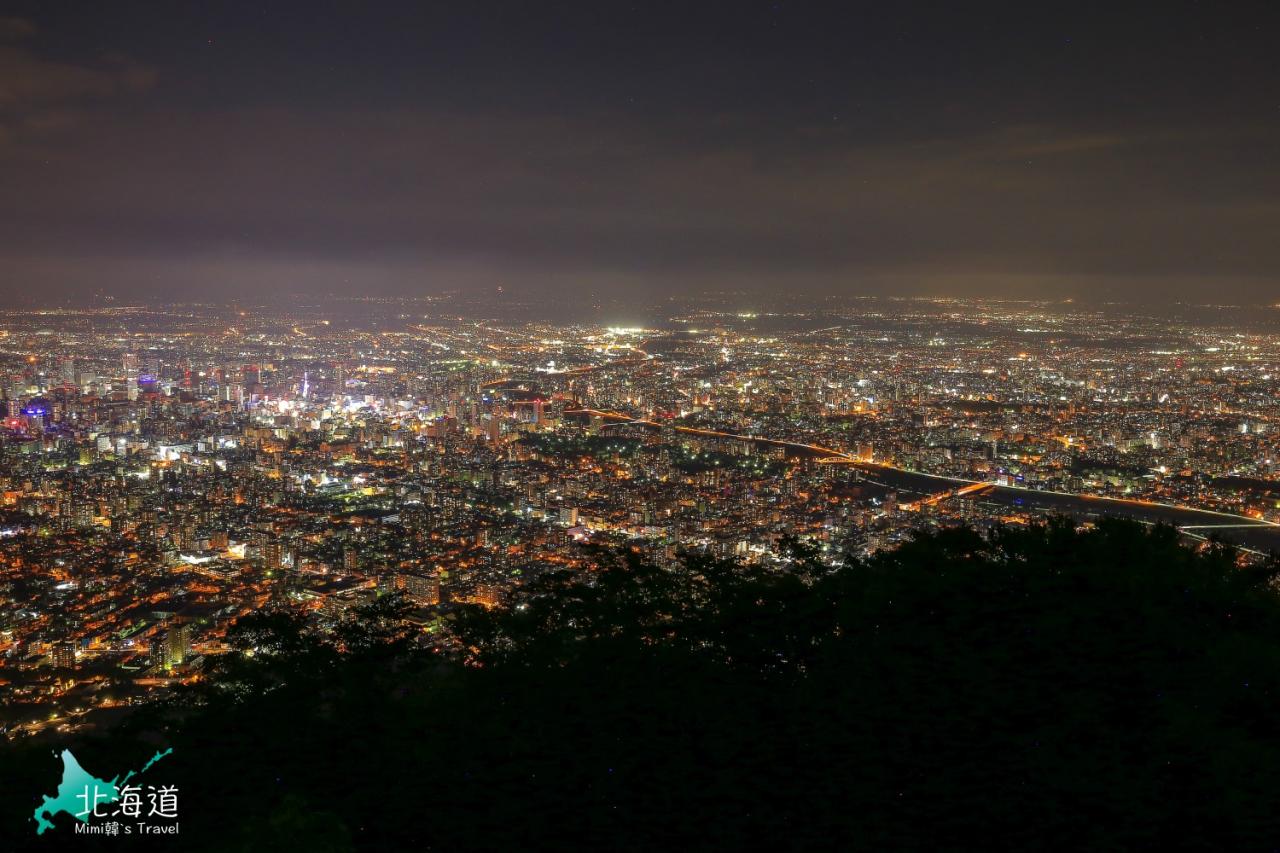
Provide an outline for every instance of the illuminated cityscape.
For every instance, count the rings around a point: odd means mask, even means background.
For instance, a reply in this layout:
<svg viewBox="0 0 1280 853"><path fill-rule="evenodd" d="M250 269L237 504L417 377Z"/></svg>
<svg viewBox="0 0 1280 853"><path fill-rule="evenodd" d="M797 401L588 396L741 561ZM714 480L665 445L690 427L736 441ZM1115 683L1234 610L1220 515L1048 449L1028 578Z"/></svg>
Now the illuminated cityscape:
<svg viewBox="0 0 1280 853"><path fill-rule="evenodd" d="M0 853L105 844L161 853L601 851L1276 850L1280 837L1280 462L1280 3L831 3L807 0L163 3L5 1L0 17Z"/></svg>
<svg viewBox="0 0 1280 853"><path fill-rule="evenodd" d="M229 651L222 638L239 617L272 605L305 612L319 631L333 629L354 608L392 591L405 593L418 643L444 651L452 644L451 613L459 604L518 607L524 587L547 570L592 571L596 547L622 548L667 567L689 552L784 568L792 539L814 546L829 564L891 548L921 530L1029 524L1062 513L1086 525L1105 515L1174 524L1192 545L1216 534L1249 561L1280 545L1280 333L1059 304L932 300L865 300L808 314L677 306L663 323L641 328L451 316L445 301L363 303L373 319L363 329L329 320L322 305L298 314L205 306L169 311L127 308L7 314L3 319L3 513L0 675L9 737L89 725L199 675L204 659Z"/></svg>

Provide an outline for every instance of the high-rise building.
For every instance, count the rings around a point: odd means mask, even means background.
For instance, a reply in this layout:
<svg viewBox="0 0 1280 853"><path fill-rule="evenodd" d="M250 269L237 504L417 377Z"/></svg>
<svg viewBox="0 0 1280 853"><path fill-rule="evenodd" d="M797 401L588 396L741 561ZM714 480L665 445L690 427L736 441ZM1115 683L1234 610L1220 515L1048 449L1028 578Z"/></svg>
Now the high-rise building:
<svg viewBox="0 0 1280 853"><path fill-rule="evenodd" d="M71 520L73 525L77 527L87 527L92 526L95 508L89 501L77 501L72 505L71 512Z"/></svg>
<svg viewBox="0 0 1280 853"><path fill-rule="evenodd" d="M171 665L178 665L184 662L191 652L191 626L187 624L172 624L166 632L166 661Z"/></svg>
<svg viewBox="0 0 1280 853"><path fill-rule="evenodd" d="M27 401L21 410L27 419L29 431L37 436L45 431L47 425L52 422L54 414L54 403L44 396L37 396Z"/></svg>
<svg viewBox="0 0 1280 853"><path fill-rule="evenodd" d="M283 560L284 550L283 543L277 538L271 538L266 541L263 547L263 554L267 570L274 571L280 570L283 566Z"/></svg>
<svg viewBox="0 0 1280 853"><path fill-rule="evenodd" d="M54 667L66 669L74 668L76 663L75 648L74 642L68 641L63 641L55 644L52 651L52 659Z"/></svg>
<svg viewBox="0 0 1280 853"><path fill-rule="evenodd" d="M243 369L243 388L246 395L252 395L259 392L261 381L261 368L257 365L245 365Z"/></svg>
<svg viewBox="0 0 1280 853"><path fill-rule="evenodd" d="M124 376L127 399L136 400L138 396L139 359L136 353L125 353L122 357L122 368Z"/></svg>
<svg viewBox="0 0 1280 853"><path fill-rule="evenodd" d="M67 385L76 385L76 379L75 360L73 356L63 356L58 363L60 384Z"/></svg>
<svg viewBox="0 0 1280 853"><path fill-rule="evenodd" d="M401 589L414 602L421 605L438 605L441 600L441 589L439 580L436 578L406 573L397 576L395 585L397 589Z"/></svg>
<svg viewBox="0 0 1280 853"><path fill-rule="evenodd" d="M165 634L160 631L151 636L149 643L149 660L152 665L161 665L165 663L167 658L167 638Z"/></svg>
<svg viewBox="0 0 1280 853"><path fill-rule="evenodd" d="M477 603L487 608L492 608L500 606L502 602L502 593L500 588L491 584L478 584L472 599Z"/></svg>
<svg viewBox="0 0 1280 853"><path fill-rule="evenodd" d="M177 529L175 539L175 545L182 550L189 550L194 548L196 541L196 522L193 516L183 518Z"/></svg>

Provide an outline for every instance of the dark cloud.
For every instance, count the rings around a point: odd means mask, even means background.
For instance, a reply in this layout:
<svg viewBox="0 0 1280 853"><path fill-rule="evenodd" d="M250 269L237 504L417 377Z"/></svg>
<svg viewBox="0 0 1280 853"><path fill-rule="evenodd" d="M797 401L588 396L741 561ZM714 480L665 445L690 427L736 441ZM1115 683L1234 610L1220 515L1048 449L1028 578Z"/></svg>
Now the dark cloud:
<svg viewBox="0 0 1280 853"><path fill-rule="evenodd" d="M127 93L144 91L155 84L155 71L121 60L94 67L46 60L23 48L0 45L0 109L19 109L87 97L104 97Z"/></svg>
<svg viewBox="0 0 1280 853"><path fill-rule="evenodd" d="M122 95L142 93L153 87L156 77L156 72L118 54L104 56L91 63L70 62L43 57L32 46L7 43L30 38L38 33L35 25L24 18L0 18L0 154L4 154L4 148L20 139L40 139L51 133L68 130L80 124L85 109Z"/></svg>
<svg viewBox="0 0 1280 853"><path fill-rule="evenodd" d="M0 213L0 253L33 265L44 252L66 261L68 242L116 286L134 269L131 258L170 263L175 280L190 263L279 279L280 269L333 265L343 274L408 287L465 269L472 280L488 269L494 279L589 279L592 273L680 287L707 277L761 287L782 286L791 276L830 289L850 280L900 281L910 271L927 290L937 281L987 274L1004 281L1131 275L1258 277L1272 269L1277 175L1262 171L1273 137L1254 140L1242 130L1233 162L1219 156L1220 138L1200 142L1173 134L1140 137L1024 128L902 145L797 146L783 155L734 146L681 146L679 140L636 127L604 127L573 121L347 113L327 116L251 112L212 115L170 126L96 127L89 152L78 138L32 150L46 165L8 176L13 198L25 199ZM1251 176L1225 194L1218 185L1228 173Z"/></svg>
<svg viewBox="0 0 1280 853"><path fill-rule="evenodd" d="M34 36L37 30L35 24L27 19L16 17L0 17L0 41L17 41Z"/></svg>
<svg viewBox="0 0 1280 853"><path fill-rule="evenodd" d="M80 293L102 288L141 294L359 288L391 293L497 285L545 290L668 293L703 287L776 291L1046 294L1129 293L1135 298L1218 296L1269 300L1280 253L1273 236L1280 219L1278 77L1257 34L1177 6L1129 47L1142 22L1119 15L1110 31L1051 15L1003 19L996 30L940 20L870 16L858 31L789 6L777 13L747 4L717 32L698 10L663 30L654 14L586 11L581 22L456 11L416 29L418 11L329 21L264 13L251 21L167 24L166 39L122 44L146 63L88 58L83 48L53 39L48 53L0 45L0 104L11 104L0 130L0 265L13 292ZM165 86L153 89L152 65L162 68ZM6 60L24 74L4 75Z"/></svg>

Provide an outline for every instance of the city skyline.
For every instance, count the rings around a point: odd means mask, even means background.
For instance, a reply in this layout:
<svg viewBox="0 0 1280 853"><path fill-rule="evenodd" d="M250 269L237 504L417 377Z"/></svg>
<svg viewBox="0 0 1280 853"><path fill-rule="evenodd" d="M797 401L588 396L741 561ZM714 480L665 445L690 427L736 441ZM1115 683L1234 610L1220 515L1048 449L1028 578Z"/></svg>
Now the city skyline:
<svg viewBox="0 0 1280 853"><path fill-rule="evenodd" d="M1280 6L1273 2L1125 4L759 0L323 0L67 3L7 0L0 11L0 850L18 853L90 834L143 851L652 850L1274 850L1280 833L1280 277Z"/></svg>
<svg viewBox="0 0 1280 853"><path fill-rule="evenodd" d="M1247 331L1236 314L1105 312L1071 303L863 299L817 312L763 313L699 296L648 327L531 319L502 296L486 298L369 299L276 308L170 304L0 314L0 590L0 674L9 736L72 731L201 677L203 661L221 659L238 622L261 607L302 615L322 634L340 632L351 613L385 595L405 595L416 644L456 651L451 621L462 607L517 607L549 572L591 573L599 549L626 550L671 570L692 553L773 571L790 566L792 540L811 544L817 562L832 569L900 547L920 535L967 527L989 534L1062 516L1087 529L1109 518L1172 526L1185 543L1228 542L1244 564L1259 564L1280 547L1280 338L1272 322Z"/></svg>

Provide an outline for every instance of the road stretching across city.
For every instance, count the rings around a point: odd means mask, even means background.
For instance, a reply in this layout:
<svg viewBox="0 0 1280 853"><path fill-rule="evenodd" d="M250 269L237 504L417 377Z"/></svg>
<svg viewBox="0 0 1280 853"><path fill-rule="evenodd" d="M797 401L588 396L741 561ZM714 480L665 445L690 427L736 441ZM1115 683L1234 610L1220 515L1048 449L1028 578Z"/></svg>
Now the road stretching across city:
<svg viewBox="0 0 1280 853"><path fill-rule="evenodd" d="M822 464L841 464L859 468L873 484L919 495L922 501L932 504L953 495L976 494L986 501L1025 511L1030 510L1085 519L1104 517L1128 518L1147 524L1168 523L1190 538L1202 541L1214 536L1245 550L1257 553L1280 552L1280 524L1229 513L1148 501L1042 490L968 479L922 473L859 458L846 452L811 444L676 425L669 425L620 413L590 409L566 410L565 415L597 416L612 423L628 423L694 435L743 441L783 447L810 457Z"/></svg>

